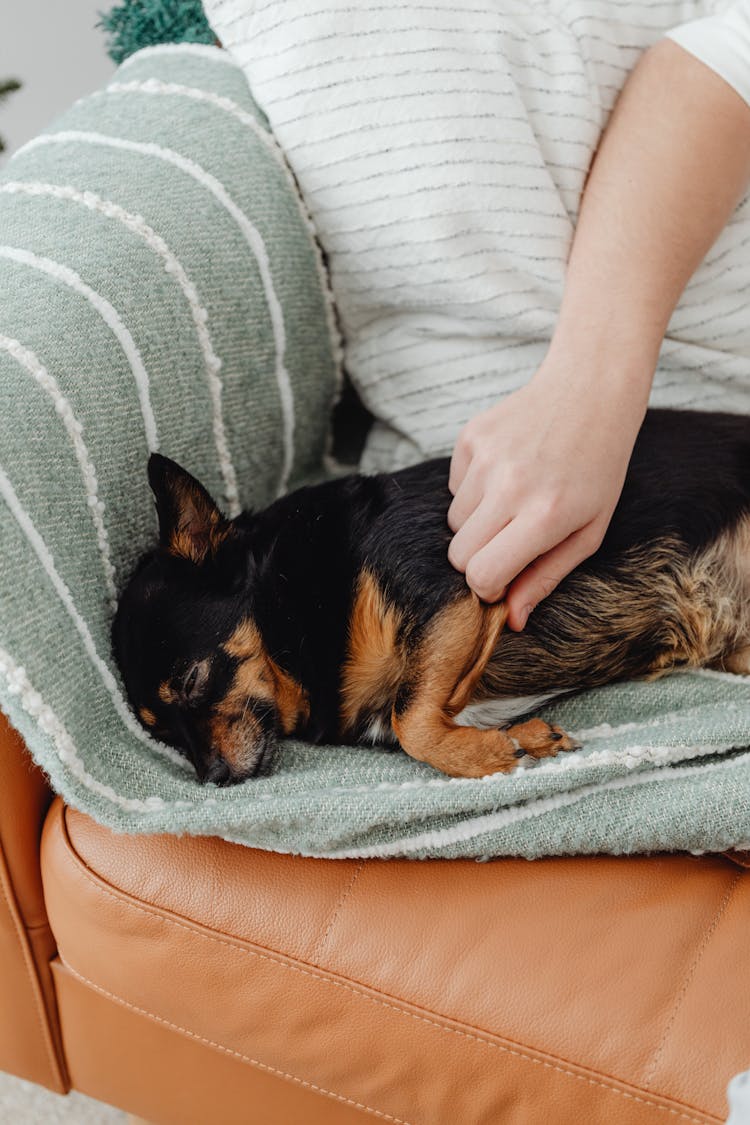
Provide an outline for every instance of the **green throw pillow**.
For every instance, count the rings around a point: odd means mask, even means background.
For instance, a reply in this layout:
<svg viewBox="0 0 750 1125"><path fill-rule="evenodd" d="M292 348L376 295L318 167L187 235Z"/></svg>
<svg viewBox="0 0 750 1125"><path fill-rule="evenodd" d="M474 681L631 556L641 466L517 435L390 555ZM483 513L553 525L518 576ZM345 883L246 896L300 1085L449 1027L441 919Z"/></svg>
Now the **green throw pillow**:
<svg viewBox="0 0 750 1125"><path fill-rule="evenodd" d="M228 513L267 503L287 487L321 473L337 379L338 345L321 257L290 173L240 70L218 48L194 46L145 51L120 68L107 88L81 101L12 159L0 180L0 526L4 561L0 581L0 701L52 778L71 800L70 776L84 788L122 789L141 777L144 795L153 791L153 766L185 771L145 736L125 704L110 654L110 627L115 596L141 553L155 542L156 521L146 477L147 454L156 448L188 467L214 491ZM100 762L100 776L90 779L88 758Z"/></svg>

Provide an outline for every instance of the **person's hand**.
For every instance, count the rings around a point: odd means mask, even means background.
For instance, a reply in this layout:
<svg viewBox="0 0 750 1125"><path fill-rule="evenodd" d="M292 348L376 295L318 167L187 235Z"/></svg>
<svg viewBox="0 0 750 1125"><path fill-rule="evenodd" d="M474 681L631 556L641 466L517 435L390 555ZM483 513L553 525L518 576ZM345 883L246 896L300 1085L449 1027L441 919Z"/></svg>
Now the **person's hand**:
<svg viewBox="0 0 750 1125"><path fill-rule="evenodd" d="M509 628L522 630L531 611L578 564L596 551L604 536L620 494L635 439L645 411L645 394L614 379L609 385L604 374L589 378L557 361L546 361L528 385L469 421L460 433L452 457L449 485L453 498L448 514L448 526L455 533L449 548L449 561L466 576L467 583L484 601L495 602L506 594Z"/></svg>
<svg viewBox="0 0 750 1125"><path fill-rule="evenodd" d="M576 565L598 548L621 491L634 441L643 418L661 343L681 292L750 184L750 106L729 83L668 38L645 51L624 87L600 142L585 186L568 263L561 306L547 357L529 385L469 422L460 435L452 459L450 487L454 497L447 520L454 534L448 556L481 598L497 601L507 589L510 628L522 630L529 612Z"/></svg>

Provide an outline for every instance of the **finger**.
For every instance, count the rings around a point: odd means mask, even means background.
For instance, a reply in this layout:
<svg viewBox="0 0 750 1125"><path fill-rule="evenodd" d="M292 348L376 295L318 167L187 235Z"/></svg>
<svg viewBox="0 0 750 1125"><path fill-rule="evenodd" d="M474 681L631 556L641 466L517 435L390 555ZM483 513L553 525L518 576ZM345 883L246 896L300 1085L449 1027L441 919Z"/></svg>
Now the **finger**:
<svg viewBox="0 0 750 1125"><path fill-rule="evenodd" d="M456 534L482 503L484 491L484 484L478 471L473 471L469 469L448 510L447 519L449 528Z"/></svg>
<svg viewBox="0 0 750 1125"><path fill-rule="evenodd" d="M472 456L467 443L463 441L460 434L451 457L448 487L450 491L454 496L460 487L465 477L471 463Z"/></svg>
<svg viewBox="0 0 750 1125"><path fill-rule="evenodd" d="M492 602L499 600L508 586L526 567L540 556L556 547L561 537L559 528L517 517L513 519L497 534L469 559L465 569L467 583L482 600Z"/></svg>
<svg viewBox="0 0 750 1125"><path fill-rule="evenodd" d="M483 500L468 517L451 540L448 551L448 559L456 569L465 572L470 560L498 535L508 524L511 518L495 504Z"/></svg>
<svg viewBox="0 0 750 1125"><path fill-rule="evenodd" d="M508 625L515 632L523 629L530 613L578 564L591 555L598 545L589 525L571 535L561 543L534 560L513 582L507 595Z"/></svg>

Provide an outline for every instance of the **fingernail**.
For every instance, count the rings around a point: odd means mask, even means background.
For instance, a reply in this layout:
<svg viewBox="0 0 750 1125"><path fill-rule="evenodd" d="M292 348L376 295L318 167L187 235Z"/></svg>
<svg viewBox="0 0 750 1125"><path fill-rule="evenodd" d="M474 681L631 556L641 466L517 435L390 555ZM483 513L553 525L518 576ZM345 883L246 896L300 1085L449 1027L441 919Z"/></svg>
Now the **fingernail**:
<svg viewBox="0 0 750 1125"><path fill-rule="evenodd" d="M529 616L535 607L530 605L523 608L521 613L520 620L520 625L519 627L521 631L526 625Z"/></svg>

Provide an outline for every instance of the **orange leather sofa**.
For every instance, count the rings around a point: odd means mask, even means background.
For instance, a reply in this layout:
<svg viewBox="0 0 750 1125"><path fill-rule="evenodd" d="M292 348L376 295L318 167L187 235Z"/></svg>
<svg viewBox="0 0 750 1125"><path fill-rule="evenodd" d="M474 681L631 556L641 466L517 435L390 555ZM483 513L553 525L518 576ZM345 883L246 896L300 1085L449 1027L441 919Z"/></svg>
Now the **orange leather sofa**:
<svg viewBox="0 0 750 1125"><path fill-rule="evenodd" d="M750 1063L750 860L741 855L472 861L322 861L254 851L215 839L117 836L53 798L20 739L0 716L0 869L3 891L0 928L0 1067L64 1094L71 1087L163 1125L348 1125L374 1118L399 1125L698 1125L726 1120L726 1082Z"/></svg>

